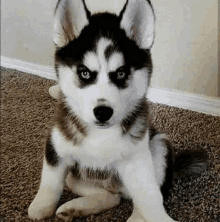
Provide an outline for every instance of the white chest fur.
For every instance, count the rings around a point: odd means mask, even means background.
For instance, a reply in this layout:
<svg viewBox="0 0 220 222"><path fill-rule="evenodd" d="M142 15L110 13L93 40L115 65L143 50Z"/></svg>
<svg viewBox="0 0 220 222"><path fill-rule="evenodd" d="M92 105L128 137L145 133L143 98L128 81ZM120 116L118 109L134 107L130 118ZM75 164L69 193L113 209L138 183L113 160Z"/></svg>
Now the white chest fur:
<svg viewBox="0 0 220 222"><path fill-rule="evenodd" d="M95 129L90 132L88 136L84 138L83 142L79 145L76 146L65 138L58 128L54 127L52 131L52 141L56 151L61 158L69 165L73 165L77 161L83 166L97 168L101 168L101 169L110 167L115 164L124 160L128 160L133 154L138 152L138 150L148 149L149 143L148 136L138 143L133 143L129 135L122 136L121 133L120 128L116 126L112 127L107 129Z"/></svg>

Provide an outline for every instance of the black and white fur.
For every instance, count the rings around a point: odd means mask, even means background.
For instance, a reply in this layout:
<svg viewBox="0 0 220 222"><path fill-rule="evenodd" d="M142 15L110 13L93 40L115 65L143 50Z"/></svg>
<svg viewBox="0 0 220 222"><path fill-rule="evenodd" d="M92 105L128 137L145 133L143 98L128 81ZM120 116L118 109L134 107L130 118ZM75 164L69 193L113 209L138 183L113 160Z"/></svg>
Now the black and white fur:
<svg viewBox="0 0 220 222"><path fill-rule="evenodd" d="M54 121L46 146L40 188L28 211L29 217L33 219L42 219L52 216L56 211L56 215L65 221L72 221L73 218L95 214L118 205L121 197L131 198L134 205L134 210L127 222L162 222L174 221L166 212L163 205L163 198L167 197L172 181L172 177L176 175L174 163L179 173L196 172L205 166L204 156L202 152L193 153L199 158L193 161L189 155L186 168L179 166L175 159L171 145L165 135L157 132L150 123L149 112L146 96L152 71L152 64L150 50L154 41L154 24L155 20L152 6L149 0L128 0L119 15L108 13L91 14L83 0L59 0L55 12L54 41L56 45L55 61L60 90ZM70 201L61 206L56 210L65 183L65 178L68 187L81 197Z"/></svg>

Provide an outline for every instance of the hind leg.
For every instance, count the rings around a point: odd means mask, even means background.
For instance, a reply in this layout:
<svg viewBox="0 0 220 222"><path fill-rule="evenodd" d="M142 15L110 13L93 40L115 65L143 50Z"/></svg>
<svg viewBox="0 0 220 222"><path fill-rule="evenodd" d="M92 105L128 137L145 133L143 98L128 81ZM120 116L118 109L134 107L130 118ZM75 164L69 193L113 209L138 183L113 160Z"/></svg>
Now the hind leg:
<svg viewBox="0 0 220 222"><path fill-rule="evenodd" d="M120 195L118 194L113 194L106 190L101 188L97 187L90 186L74 178L70 172L67 178L67 185L73 192L82 197L77 198L67 202L58 208L57 212L56 213L57 216L65 221L72 221L73 218L78 217L87 216L92 214L96 214L108 209L109 209L119 204L120 200Z"/></svg>
<svg viewBox="0 0 220 222"><path fill-rule="evenodd" d="M150 143L150 147L153 158L153 162L154 166L156 179L157 183L160 187L164 199L167 199L169 195L169 189L170 189L172 185L173 171L174 153L173 148L169 140L165 134L157 134L151 139Z"/></svg>

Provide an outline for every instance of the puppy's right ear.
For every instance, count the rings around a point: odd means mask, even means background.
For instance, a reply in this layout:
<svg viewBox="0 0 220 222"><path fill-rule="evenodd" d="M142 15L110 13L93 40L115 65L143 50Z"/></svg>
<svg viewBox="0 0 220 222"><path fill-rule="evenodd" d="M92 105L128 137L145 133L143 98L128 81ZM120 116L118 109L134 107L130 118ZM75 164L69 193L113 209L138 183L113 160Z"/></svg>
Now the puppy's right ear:
<svg viewBox="0 0 220 222"><path fill-rule="evenodd" d="M91 14L86 7L85 2L85 0L59 0L55 11L54 28L54 42L57 47L62 47L66 45L75 38L79 36L83 28L87 25L88 25Z"/></svg>

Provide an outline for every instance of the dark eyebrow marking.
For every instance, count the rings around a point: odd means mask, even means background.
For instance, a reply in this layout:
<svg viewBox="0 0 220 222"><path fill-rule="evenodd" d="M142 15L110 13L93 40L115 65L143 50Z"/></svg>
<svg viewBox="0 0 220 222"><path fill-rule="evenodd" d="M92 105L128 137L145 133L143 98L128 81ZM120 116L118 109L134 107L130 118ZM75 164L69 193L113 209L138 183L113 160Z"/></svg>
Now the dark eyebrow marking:
<svg viewBox="0 0 220 222"><path fill-rule="evenodd" d="M107 46L107 47L104 52L104 53L106 60L109 60L110 56L112 55L114 51L116 51L114 46L112 45L111 45Z"/></svg>

